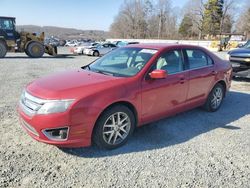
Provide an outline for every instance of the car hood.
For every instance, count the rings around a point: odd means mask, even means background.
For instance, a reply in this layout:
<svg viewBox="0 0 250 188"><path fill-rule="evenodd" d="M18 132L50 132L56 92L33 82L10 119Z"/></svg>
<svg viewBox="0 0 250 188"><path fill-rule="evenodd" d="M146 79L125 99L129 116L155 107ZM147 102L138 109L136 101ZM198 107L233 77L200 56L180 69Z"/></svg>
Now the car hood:
<svg viewBox="0 0 250 188"><path fill-rule="evenodd" d="M111 76L93 72L82 70L75 70L71 71L63 72L43 77L32 82L26 87L27 92L34 96L44 99L70 99L75 98L73 99L81 98L85 96L88 96L94 93L99 92L110 87L115 87L115 86L123 83L126 78L116 77Z"/></svg>
<svg viewBox="0 0 250 188"><path fill-rule="evenodd" d="M231 56L244 57L250 57L250 49L246 48L242 48L238 49L232 50L228 52Z"/></svg>

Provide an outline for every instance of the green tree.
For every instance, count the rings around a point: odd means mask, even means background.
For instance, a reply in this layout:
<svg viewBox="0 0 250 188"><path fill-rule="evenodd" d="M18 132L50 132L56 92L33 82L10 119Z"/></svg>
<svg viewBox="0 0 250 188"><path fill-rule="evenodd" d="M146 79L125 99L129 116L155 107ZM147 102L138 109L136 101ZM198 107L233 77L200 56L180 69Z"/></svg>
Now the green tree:
<svg viewBox="0 0 250 188"><path fill-rule="evenodd" d="M188 14L187 14L185 15L184 16L184 17L180 25L179 29L179 33L184 37L191 37L193 33L192 30L193 24L192 20Z"/></svg>
<svg viewBox="0 0 250 188"><path fill-rule="evenodd" d="M223 10L224 0L208 0L208 1L205 5L204 16L203 25L203 29L205 34L213 35L214 36L220 33L221 19L222 21L223 14Z"/></svg>

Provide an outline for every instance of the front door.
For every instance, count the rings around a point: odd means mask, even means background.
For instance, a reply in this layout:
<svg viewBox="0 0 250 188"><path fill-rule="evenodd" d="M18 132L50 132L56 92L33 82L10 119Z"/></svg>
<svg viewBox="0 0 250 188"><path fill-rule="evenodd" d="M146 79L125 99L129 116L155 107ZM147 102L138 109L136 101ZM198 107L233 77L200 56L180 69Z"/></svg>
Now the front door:
<svg viewBox="0 0 250 188"><path fill-rule="evenodd" d="M15 27L13 22L15 22L11 19L7 18L0 18L0 31L1 36L4 36L5 40L14 40L15 42L16 36Z"/></svg>
<svg viewBox="0 0 250 188"><path fill-rule="evenodd" d="M156 120L165 116L171 115L178 112L185 103L188 87L188 72L183 71L184 69L183 56L181 50L170 50L172 51L167 51L163 53L149 72L153 71L155 69L159 69L166 70L168 75L165 79L158 79L152 80L147 75L145 79L142 83L142 123L150 122Z"/></svg>

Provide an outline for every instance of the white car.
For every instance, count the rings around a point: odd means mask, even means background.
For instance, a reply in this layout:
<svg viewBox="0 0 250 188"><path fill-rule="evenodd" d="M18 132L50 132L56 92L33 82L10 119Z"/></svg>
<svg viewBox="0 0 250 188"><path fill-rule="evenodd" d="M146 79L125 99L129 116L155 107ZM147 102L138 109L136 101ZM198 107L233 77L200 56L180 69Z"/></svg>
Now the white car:
<svg viewBox="0 0 250 188"><path fill-rule="evenodd" d="M78 42L76 41L70 41L66 42L65 46L68 47L74 47L78 46Z"/></svg>
<svg viewBox="0 0 250 188"><path fill-rule="evenodd" d="M89 48L97 46L99 43L83 43L82 45L75 48L74 47L73 53L76 54L84 54L84 50L87 48Z"/></svg>
<svg viewBox="0 0 250 188"><path fill-rule="evenodd" d="M104 55L114 49L118 47L117 46L111 43L107 43L105 44L95 46L97 47L92 47L84 49L84 54L94 56L99 56Z"/></svg>

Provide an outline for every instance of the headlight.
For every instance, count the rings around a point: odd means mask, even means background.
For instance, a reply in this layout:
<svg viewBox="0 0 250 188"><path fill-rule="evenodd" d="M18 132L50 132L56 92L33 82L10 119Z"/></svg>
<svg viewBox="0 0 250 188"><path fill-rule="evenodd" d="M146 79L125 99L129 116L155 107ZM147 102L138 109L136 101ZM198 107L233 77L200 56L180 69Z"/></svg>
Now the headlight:
<svg viewBox="0 0 250 188"><path fill-rule="evenodd" d="M226 54L226 60L230 61L230 54Z"/></svg>
<svg viewBox="0 0 250 188"><path fill-rule="evenodd" d="M56 113L65 112L75 100L76 99L68 99L56 100L52 100L42 99L34 96L30 94L24 90L22 93L20 101L20 105L26 114L30 116L37 114L47 114Z"/></svg>
<svg viewBox="0 0 250 188"><path fill-rule="evenodd" d="M37 111L37 114L47 114L56 113L65 112L73 102L75 100L71 99L69 100L57 100L45 101L41 108Z"/></svg>
<svg viewBox="0 0 250 188"><path fill-rule="evenodd" d="M250 58L247 58L243 61L247 62L250 62Z"/></svg>

